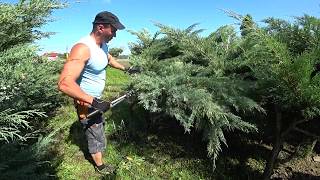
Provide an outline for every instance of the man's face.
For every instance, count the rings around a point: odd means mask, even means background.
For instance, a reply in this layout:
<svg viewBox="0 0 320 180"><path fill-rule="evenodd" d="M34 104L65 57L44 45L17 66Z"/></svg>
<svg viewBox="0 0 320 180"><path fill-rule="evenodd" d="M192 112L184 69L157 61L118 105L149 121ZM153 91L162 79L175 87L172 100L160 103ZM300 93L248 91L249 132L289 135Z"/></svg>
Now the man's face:
<svg viewBox="0 0 320 180"><path fill-rule="evenodd" d="M104 28L103 33L105 42L107 43L112 40L113 37L116 37L116 33L117 29L111 25L109 24L105 25L104 24Z"/></svg>

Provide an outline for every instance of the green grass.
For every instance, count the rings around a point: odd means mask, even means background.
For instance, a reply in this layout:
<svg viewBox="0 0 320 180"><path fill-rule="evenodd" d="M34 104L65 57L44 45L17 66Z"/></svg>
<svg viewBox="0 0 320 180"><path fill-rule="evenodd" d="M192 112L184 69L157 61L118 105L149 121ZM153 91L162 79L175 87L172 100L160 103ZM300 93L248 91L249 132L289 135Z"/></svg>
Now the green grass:
<svg viewBox="0 0 320 180"><path fill-rule="evenodd" d="M107 71L107 80L105 90L103 94L104 98L106 98L106 99L119 96L123 91L126 86L128 82L129 75L125 73L122 71L112 68L108 68Z"/></svg>
<svg viewBox="0 0 320 180"><path fill-rule="evenodd" d="M56 175L58 179L143 179L212 179L211 166L206 156L202 157L198 157L191 144L187 142L191 138L184 134L183 129L175 130L171 130L164 127L164 131L147 131L145 125L145 119L141 109L137 108L133 110L130 104L123 102L118 106L105 113L106 123L105 132L107 136L107 148L103 157L104 161L111 164L117 168L116 173L107 177L101 177L94 169L90 161L86 159L87 155L86 145L80 124L77 121L75 110L70 99L68 104L58 110L57 116L50 120L49 129L60 129L53 147L57 153L53 164L56 168ZM118 70L109 68L107 71L107 84L105 93L103 95L105 99L112 99L120 95L128 82L128 75Z"/></svg>

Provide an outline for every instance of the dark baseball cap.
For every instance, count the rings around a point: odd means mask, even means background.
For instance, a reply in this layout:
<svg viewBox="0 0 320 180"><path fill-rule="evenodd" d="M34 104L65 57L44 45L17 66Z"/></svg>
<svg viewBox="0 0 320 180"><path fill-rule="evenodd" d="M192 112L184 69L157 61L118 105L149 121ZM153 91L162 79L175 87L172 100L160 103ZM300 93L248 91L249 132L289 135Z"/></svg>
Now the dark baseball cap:
<svg viewBox="0 0 320 180"><path fill-rule="evenodd" d="M98 13L95 18L93 23L96 24L102 23L103 24L110 24L116 28L116 29L120 30L125 29L125 27L119 20L117 16L112 13L107 11L103 11L103 12Z"/></svg>

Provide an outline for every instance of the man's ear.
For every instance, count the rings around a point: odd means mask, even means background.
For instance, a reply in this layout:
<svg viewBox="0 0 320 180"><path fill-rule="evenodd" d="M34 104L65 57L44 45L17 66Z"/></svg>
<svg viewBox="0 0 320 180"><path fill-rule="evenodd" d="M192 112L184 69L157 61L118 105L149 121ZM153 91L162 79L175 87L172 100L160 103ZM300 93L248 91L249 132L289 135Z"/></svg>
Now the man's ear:
<svg viewBox="0 0 320 180"><path fill-rule="evenodd" d="M105 27L101 24L100 23L97 27L97 31L100 32L102 32L104 28Z"/></svg>

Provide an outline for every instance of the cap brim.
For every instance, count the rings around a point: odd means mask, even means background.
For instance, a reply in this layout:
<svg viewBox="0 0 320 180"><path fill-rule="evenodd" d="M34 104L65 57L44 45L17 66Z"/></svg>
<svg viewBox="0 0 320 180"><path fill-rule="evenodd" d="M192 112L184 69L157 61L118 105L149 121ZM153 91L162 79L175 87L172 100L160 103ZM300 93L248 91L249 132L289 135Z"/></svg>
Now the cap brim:
<svg viewBox="0 0 320 180"><path fill-rule="evenodd" d="M112 24L116 29L120 30L125 29L125 26L119 22L118 22L114 24Z"/></svg>

